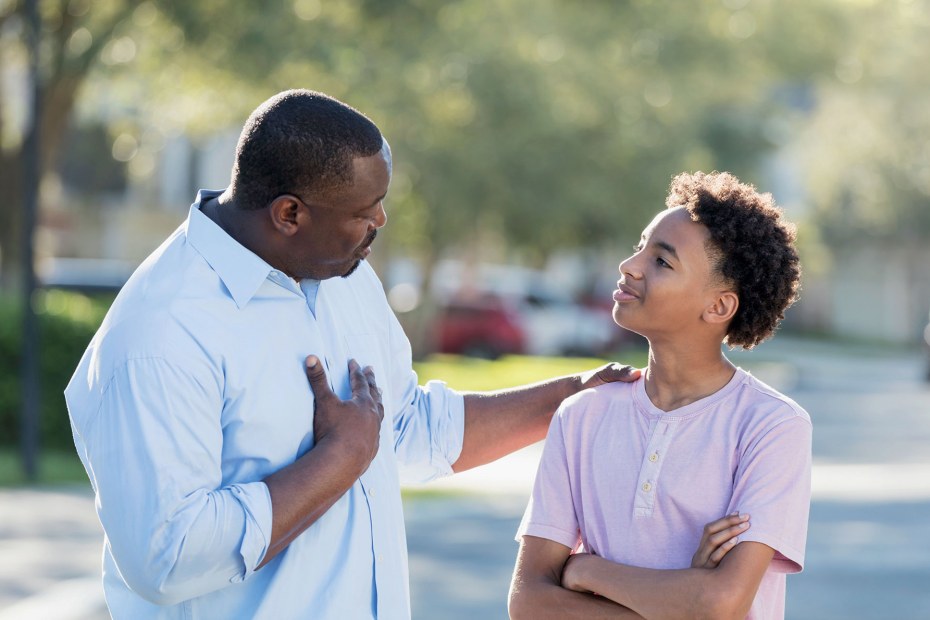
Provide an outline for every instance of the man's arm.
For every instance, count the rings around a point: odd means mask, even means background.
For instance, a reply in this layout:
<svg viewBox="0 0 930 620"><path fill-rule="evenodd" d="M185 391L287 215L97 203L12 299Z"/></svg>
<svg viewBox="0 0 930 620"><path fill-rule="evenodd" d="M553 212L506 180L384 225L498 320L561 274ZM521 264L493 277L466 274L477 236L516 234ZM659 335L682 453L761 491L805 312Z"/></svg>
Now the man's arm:
<svg viewBox="0 0 930 620"><path fill-rule="evenodd" d="M635 381L641 375L638 369L612 363L587 372L554 379L530 385L493 392L465 394L465 415L464 436L461 454L452 467L456 473L491 462L501 457L545 438L553 413L564 399L582 390L615 381Z"/></svg>
<svg viewBox="0 0 930 620"><path fill-rule="evenodd" d="M509 595L509 616L515 620L525 619L538 620L574 618L597 619L635 619L641 616L609 600L587 593L569 590L561 586L562 569L571 552L569 548L559 543L542 538L526 535L522 539Z"/></svg>
<svg viewBox="0 0 930 620"><path fill-rule="evenodd" d="M746 617L762 578L775 553L772 548L760 543L744 542L735 546L715 569L693 568L677 570L655 570L623 565L589 554L580 554L568 558L561 581L565 587L580 592L595 592L648 618L739 619Z"/></svg>

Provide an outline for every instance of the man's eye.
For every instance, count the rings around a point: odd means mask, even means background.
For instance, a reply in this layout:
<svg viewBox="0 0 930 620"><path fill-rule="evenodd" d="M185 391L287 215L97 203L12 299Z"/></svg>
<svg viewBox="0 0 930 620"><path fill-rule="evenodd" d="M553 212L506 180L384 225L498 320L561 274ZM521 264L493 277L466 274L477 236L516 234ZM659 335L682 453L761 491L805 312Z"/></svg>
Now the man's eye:
<svg viewBox="0 0 930 620"><path fill-rule="evenodd" d="M666 267L670 268L671 266L669 263L660 257L656 259L657 264L659 264L659 266Z"/></svg>

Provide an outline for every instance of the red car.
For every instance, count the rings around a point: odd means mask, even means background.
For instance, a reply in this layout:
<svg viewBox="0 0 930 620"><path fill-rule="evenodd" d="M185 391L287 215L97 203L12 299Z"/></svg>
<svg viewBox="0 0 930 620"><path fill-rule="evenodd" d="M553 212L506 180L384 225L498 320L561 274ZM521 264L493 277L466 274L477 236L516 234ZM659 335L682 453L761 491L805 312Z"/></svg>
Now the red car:
<svg viewBox="0 0 930 620"><path fill-rule="evenodd" d="M525 334L520 325L520 318L501 299L494 295L482 295L475 297L452 299L441 307L434 325L437 350L443 353L450 353L490 359L494 359L504 354L520 354L525 352Z"/></svg>

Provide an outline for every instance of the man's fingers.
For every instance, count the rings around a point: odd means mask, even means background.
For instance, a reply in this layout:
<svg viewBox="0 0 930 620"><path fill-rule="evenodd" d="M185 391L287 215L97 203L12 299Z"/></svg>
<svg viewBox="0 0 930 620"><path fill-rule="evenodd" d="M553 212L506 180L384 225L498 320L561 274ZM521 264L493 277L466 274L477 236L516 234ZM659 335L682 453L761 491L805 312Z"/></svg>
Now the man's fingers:
<svg viewBox="0 0 930 620"><path fill-rule="evenodd" d="M348 364L350 385L353 398L364 395L369 390L369 385L365 374L359 365L354 359L350 359Z"/></svg>
<svg viewBox="0 0 930 620"><path fill-rule="evenodd" d="M640 378L641 372L639 369L626 365L621 365L617 363L611 363L597 372L597 378L604 383L608 383L617 381L626 382L631 382Z"/></svg>
<svg viewBox="0 0 930 620"><path fill-rule="evenodd" d="M305 371L312 390L314 394L315 399L320 400L333 395L326 377L325 371L322 364L317 356L309 355L305 360Z"/></svg>
<svg viewBox="0 0 930 620"><path fill-rule="evenodd" d="M362 371L367 385L369 394L373 400L378 401L380 398L381 391L378 387L372 366L366 366Z"/></svg>
<svg viewBox="0 0 930 620"><path fill-rule="evenodd" d="M383 392L377 385L373 368L369 366L366 366L363 372L369 387L369 394L376 406L380 419L383 419L384 411L382 396Z"/></svg>
<svg viewBox="0 0 930 620"><path fill-rule="evenodd" d="M373 368L370 366L366 366L363 370L363 374L365 378L370 390L377 390L377 385L375 376Z"/></svg>

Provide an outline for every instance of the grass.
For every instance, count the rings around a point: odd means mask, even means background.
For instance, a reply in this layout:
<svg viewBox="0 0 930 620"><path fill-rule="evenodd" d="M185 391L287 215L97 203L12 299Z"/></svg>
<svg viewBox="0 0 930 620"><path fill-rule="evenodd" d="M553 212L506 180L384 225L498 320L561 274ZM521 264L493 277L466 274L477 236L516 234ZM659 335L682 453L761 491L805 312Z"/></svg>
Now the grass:
<svg viewBox="0 0 930 620"><path fill-rule="evenodd" d="M507 356L492 361L449 355L434 355L414 365L421 383L434 379L445 380L450 387L465 391L497 390L588 370L604 364L608 360L593 358L578 358ZM71 484L75 483L88 484L88 479L77 455L72 451L40 450L36 483L43 485ZM6 487L30 484L23 472L19 449L3 446L0 450L0 486ZM619 358L625 363L641 368L645 363L645 353L640 351L626 351ZM427 490L422 495L430 495Z"/></svg>
<svg viewBox="0 0 930 620"><path fill-rule="evenodd" d="M72 451L68 452L48 450L43 450L39 452L38 467L38 476L35 482L40 485L55 485L81 483L89 485L86 473L76 453ZM23 469L20 450L3 446L0 450L0 487L21 486L34 483L26 479Z"/></svg>
<svg viewBox="0 0 930 620"><path fill-rule="evenodd" d="M609 360L594 358L539 357L521 356L505 356L497 360L486 360L450 355L435 354L425 360L414 364L421 384L433 379L441 379L454 389L469 391L497 390L592 369L604 364ZM642 368L646 362L646 354L642 351L627 351L619 358L623 363Z"/></svg>

